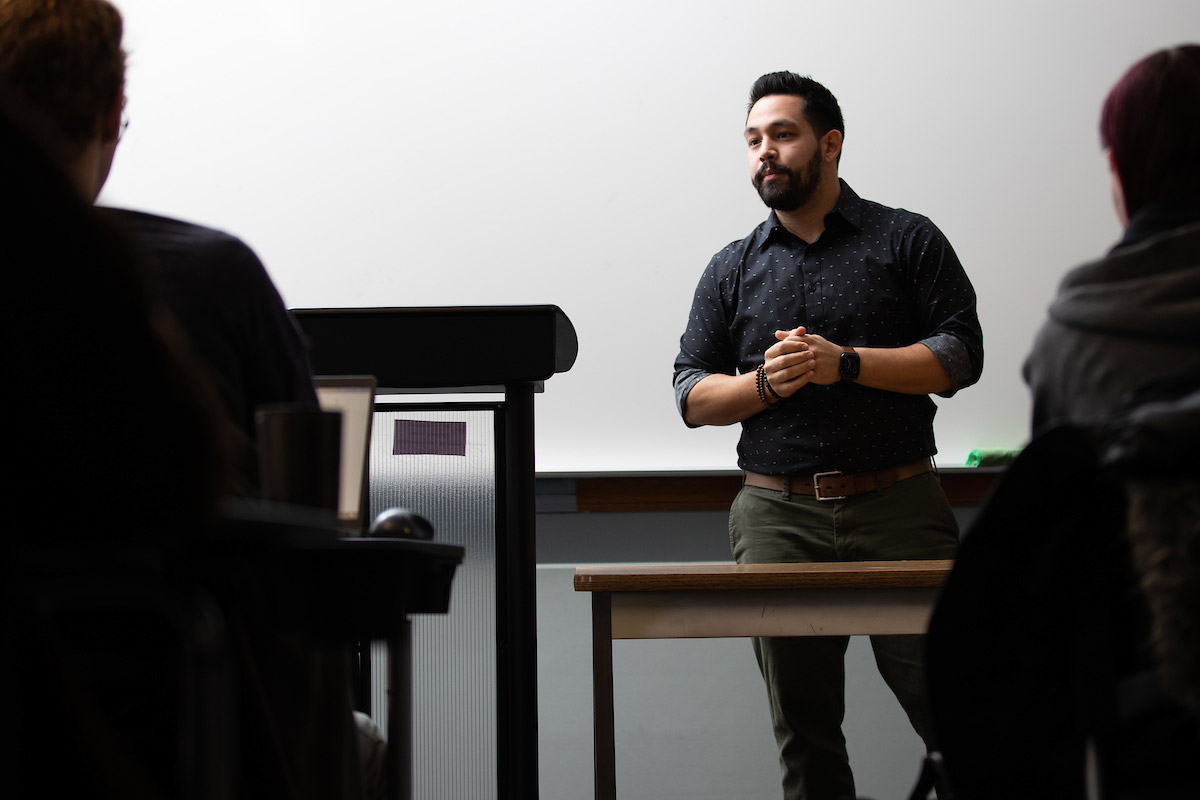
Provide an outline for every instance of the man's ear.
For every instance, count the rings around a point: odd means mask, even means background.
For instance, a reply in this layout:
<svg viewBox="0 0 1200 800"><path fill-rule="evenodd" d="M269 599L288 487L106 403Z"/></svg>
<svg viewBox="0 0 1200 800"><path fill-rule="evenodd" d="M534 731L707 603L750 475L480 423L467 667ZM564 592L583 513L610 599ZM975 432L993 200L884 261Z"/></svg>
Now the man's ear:
<svg viewBox="0 0 1200 800"><path fill-rule="evenodd" d="M835 129L831 129L821 138L822 158L827 163L837 163L842 148L843 138L843 133Z"/></svg>

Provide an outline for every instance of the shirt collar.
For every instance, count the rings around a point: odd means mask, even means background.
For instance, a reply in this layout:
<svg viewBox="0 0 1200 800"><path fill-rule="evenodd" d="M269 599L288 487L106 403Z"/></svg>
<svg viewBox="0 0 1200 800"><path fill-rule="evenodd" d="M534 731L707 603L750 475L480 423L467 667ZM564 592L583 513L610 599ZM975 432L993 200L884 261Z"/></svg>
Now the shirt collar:
<svg viewBox="0 0 1200 800"><path fill-rule="evenodd" d="M825 230L835 229L844 223L861 231L864 202L845 181L839 178L840 194L834 209L825 216ZM761 250L781 236L790 234L779 221L776 213L773 209L767 218L756 230L754 244L757 249Z"/></svg>

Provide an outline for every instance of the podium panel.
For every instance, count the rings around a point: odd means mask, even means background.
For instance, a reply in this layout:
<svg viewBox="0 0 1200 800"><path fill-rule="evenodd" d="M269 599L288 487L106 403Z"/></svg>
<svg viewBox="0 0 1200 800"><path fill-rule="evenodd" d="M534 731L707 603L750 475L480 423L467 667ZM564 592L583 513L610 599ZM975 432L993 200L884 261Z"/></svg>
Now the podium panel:
<svg viewBox="0 0 1200 800"><path fill-rule="evenodd" d="M491 800L497 797L496 584L497 433L502 409L498 404L460 403L381 403L376 406L369 457L371 481L369 499L372 518L383 510L402 506L421 514L433 523L437 541L464 546L466 554L456 576L449 612L438 616L413 615L412 633L413 683L413 797L418 800ZM381 641L372 645L372 717L386 726L387 704L387 648ZM414 438L413 431L434 431L434 435Z"/></svg>

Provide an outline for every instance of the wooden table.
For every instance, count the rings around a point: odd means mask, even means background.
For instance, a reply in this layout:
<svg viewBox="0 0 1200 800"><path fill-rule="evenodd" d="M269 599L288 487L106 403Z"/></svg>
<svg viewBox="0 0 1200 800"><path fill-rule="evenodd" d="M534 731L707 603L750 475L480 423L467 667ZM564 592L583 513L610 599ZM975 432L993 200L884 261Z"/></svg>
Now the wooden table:
<svg viewBox="0 0 1200 800"><path fill-rule="evenodd" d="M615 800L615 760L612 649L613 639L713 638L765 636L804 636L924 633L939 590L951 570L951 560L744 565L712 564L663 564L578 567L574 575L574 590L592 592L594 733L595 737L595 797L599 800Z"/></svg>

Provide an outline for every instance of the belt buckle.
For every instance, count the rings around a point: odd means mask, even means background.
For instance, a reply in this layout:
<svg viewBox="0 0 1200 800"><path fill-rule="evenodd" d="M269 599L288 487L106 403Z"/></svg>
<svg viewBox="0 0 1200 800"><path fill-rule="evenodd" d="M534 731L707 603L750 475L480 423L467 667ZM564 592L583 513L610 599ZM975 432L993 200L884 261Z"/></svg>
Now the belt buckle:
<svg viewBox="0 0 1200 800"><path fill-rule="evenodd" d="M828 477L839 476L844 474L841 469L813 474L813 481L814 493L817 501L833 501L846 499L847 495L831 496L825 496L821 494L820 481L823 477Z"/></svg>

